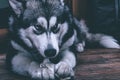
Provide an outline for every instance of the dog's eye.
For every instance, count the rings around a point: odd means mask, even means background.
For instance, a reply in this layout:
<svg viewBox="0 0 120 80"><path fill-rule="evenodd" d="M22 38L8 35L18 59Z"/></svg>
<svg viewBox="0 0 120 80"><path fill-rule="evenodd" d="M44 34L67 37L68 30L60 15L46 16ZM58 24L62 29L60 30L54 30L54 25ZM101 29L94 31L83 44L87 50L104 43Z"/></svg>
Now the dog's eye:
<svg viewBox="0 0 120 80"><path fill-rule="evenodd" d="M45 32L45 30L42 26L38 25L35 25L34 28L34 32L37 34L43 34L41 33Z"/></svg>
<svg viewBox="0 0 120 80"><path fill-rule="evenodd" d="M51 28L51 30L54 34L55 33L59 32L60 28L57 26L55 26Z"/></svg>

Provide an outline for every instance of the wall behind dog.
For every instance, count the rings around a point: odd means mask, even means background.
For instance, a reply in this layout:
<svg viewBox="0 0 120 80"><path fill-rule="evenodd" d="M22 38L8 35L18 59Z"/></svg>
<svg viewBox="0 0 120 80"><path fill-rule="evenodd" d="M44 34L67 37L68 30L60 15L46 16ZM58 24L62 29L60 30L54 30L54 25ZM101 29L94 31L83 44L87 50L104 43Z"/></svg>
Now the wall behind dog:
<svg viewBox="0 0 120 80"><path fill-rule="evenodd" d="M5 8L9 6L8 1L9 0L0 0L0 8Z"/></svg>
<svg viewBox="0 0 120 80"><path fill-rule="evenodd" d="M87 4L87 0L72 0L72 7L74 16L79 19L84 18L86 18Z"/></svg>

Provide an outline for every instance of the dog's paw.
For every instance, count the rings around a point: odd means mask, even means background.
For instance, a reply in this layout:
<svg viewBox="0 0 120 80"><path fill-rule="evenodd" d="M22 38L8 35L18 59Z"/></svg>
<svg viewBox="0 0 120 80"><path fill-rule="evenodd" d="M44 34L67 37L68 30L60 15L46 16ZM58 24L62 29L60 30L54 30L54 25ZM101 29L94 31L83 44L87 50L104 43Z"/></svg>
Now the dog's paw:
<svg viewBox="0 0 120 80"><path fill-rule="evenodd" d="M62 79L68 80L72 77L74 76L74 72L72 68L71 69L70 65L65 62L58 62L60 63L56 64L55 69L55 76L61 80Z"/></svg>
<svg viewBox="0 0 120 80"><path fill-rule="evenodd" d="M54 80L55 79L54 74L54 65L52 64L41 64L40 66L35 68L35 67L30 69L29 72L31 76L33 79L42 80ZM34 64L34 66L35 66L35 65Z"/></svg>
<svg viewBox="0 0 120 80"><path fill-rule="evenodd" d="M79 43L77 44L76 45L76 50L79 52L83 52L84 50L84 45L85 47L84 43Z"/></svg>

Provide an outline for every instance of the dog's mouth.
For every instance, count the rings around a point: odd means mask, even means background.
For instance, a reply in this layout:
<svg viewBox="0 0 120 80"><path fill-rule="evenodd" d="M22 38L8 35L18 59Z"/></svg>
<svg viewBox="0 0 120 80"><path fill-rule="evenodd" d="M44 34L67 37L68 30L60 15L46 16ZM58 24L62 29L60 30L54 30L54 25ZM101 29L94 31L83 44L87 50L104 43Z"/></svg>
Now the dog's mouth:
<svg viewBox="0 0 120 80"><path fill-rule="evenodd" d="M50 51L48 55L46 51L47 56L43 56L43 55L41 55L41 53L37 49L33 49L31 50L31 54L33 59L38 62L41 63L46 59L49 59L50 60L58 59L59 54L52 54L53 51ZM51 53L51 54L50 54ZM52 54L52 55L51 55Z"/></svg>
<svg viewBox="0 0 120 80"><path fill-rule="evenodd" d="M51 59L49 60L54 59L59 55L59 54L57 50L53 48L49 48L42 52L36 48L36 47L33 42L30 38L28 38L32 44L33 46L30 50L30 52L32 56L33 59L38 62L43 62L44 59Z"/></svg>

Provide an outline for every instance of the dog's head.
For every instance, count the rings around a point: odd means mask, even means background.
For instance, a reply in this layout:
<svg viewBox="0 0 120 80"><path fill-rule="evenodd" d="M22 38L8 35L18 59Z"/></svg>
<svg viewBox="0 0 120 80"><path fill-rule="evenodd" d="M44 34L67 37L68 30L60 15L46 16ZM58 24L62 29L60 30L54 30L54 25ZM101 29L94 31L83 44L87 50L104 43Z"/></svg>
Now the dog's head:
<svg viewBox="0 0 120 80"><path fill-rule="evenodd" d="M11 6L13 11L14 11L14 15L10 18L11 20L10 24L12 27L11 31L16 31L19 36L24 42L29 47L37 49L40 54L44 57L50 57L48 58L54 57L57 55L58 55L60 49L63 49L69 46L73 43L73 39L72 34L74 32L73 30L68 31L68 27L68 23L65 21L65 17L67 19L65 15L65 8L63 0L9 0L9 2ZM70 43L69 42L63 45L63 42L64 42L68 40L67 37L71 38L69 39ZM65 36L65 34L69 35L67 36ZM63 41L63 37L65 40ZM68 34L67 34L67 30L68 32ZM64 13L64 17L63 15Z"/></svg>

